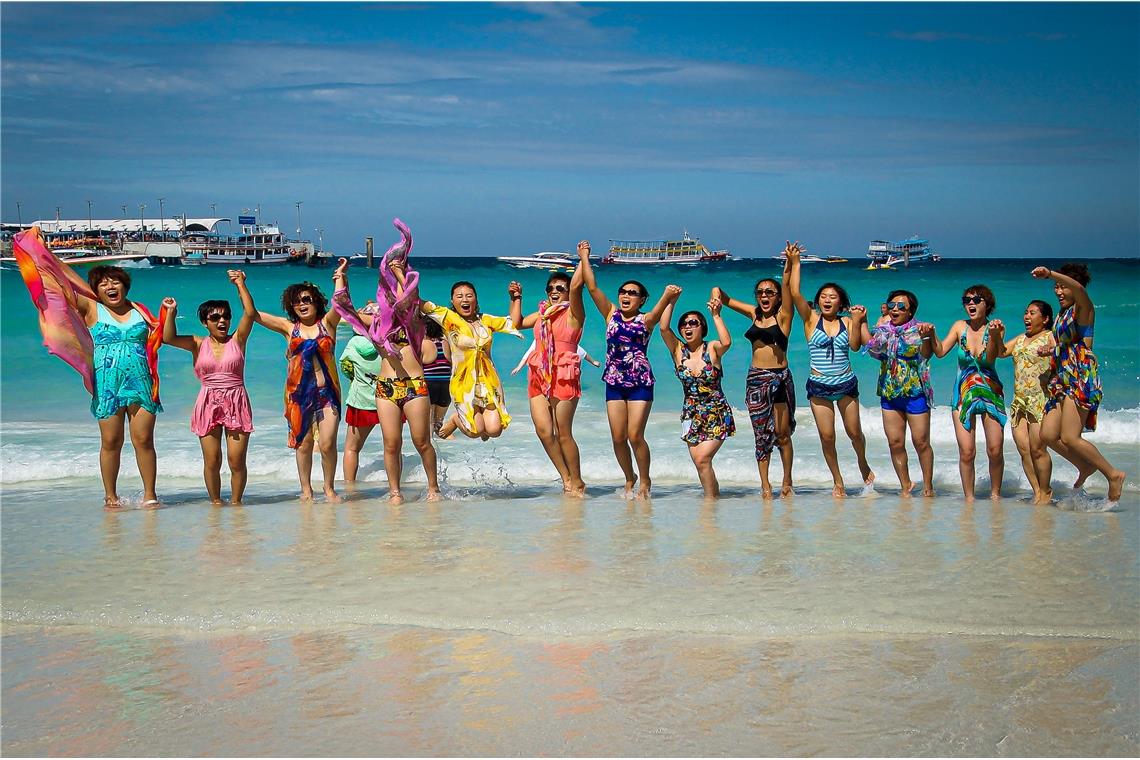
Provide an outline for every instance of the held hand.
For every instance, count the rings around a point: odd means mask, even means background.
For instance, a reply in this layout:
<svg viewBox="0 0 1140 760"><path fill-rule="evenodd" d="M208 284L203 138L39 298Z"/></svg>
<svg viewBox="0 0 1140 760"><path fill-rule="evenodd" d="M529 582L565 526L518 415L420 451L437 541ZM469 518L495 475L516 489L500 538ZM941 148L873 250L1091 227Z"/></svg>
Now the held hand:
<svg viewBox="0 0 1140 760"><path fill-rule="evenodd" d="M169 310L173 310L177 308L177 301L172 297L165 297L162 302L162 306L166 307Z"/></svg>
<svg viewBox="0 0 1140 760"><path fill-rule="evenodd" d="M389 268L394 271L398 271L402 272L405 268L405 261L397 259L393 259L389 261Z"/></svg>
<svg viewBox="0 0 1140 760"><path fill-rule="evenodd" d="M1005 328L1003 322L999 319L994 319L989 322L987 326L988 330L996 336L1000 336L1004 334L1004 330Z"/></svg>
<svg viewBox="0 0 1140 760"><path fill-rule="evenodd" d="M797 261L803 251L803 249L798 242L792 244L790 241L786 241L786 245L784 250L784 254L787 260L792 261Z"/></svg>
<svg viewBox="0 0 1140 760"><path fill-rule="evenodd" d="M719 316L722 306L721 300L717 298L712 298L707 303L707 308L714 317Z"/></svg>
<svg viewBox="0 0 1140 760"><path fill-rule="evenodd" d="M508 293L511 300L519 300L522 296L522 287L520 283L516 281L511 281L508 285Z"/></svg>
<svg viewBox="0 0 1140 760"><path fill-rule="evenodd" d="M710 300L715 299L721 301L722 303L727 301L728 297L720 287L714 286L710 292Z"/></svg>
<svg viewBox="0 0 1140 760"><path fill-rule="evenodd" d="M589 241L583 240L577 244L577 252L580 258L586 259L590 256L591 248Z"/></svg>
<svg viewBox="0 0 1140 760"><path fill-rule="evenodd" d="M860 305L855 305L850 307L850 311L853 322L857 323L866 319L866 310L864 306Z"/></svg>
<svg viewBox="0 0 1140 760"><path fill-rule="evenodd" d="M1042 357L1050 356L1053 354L1054 350L1053 346L1049 345L1042 345L1037 348L1036 352L1037 356Z"/></svg>
<svg viewBox="0 0 1140 760"><path fill-rule="evenodd" d="M228 270L227 275L232 284L237 285L245 282L246 274L243 270Z"/></svg>
<svg viewBox="0 0 1140 760"><path fill-rule="evenodd" d="M334 273L332 278L334 282L344 282L346 278L346 273L349 263L347 259L342 257L338 261L338 265Z"/></svg>
<svg viewBox="0 0 1140 760"><path fill-rule="evenodd" d="M933 338L934 334L934 324L923 322L918 324L918 332L924 339Z"/></svg>
<svg viewBox="0 0 1140 760"><path fill-rule="evenodd" d="M682 292L682 288L674 284L670 284L665 287L665 292L669 299L669 300L674 302L678 299Z"/></svg>
<svg viewBox="0 0 1140 760"><path fill-rule="evenodd" d="M1048 279L1050 274L1050 270L1046 267L1040 266L1033 269L1031 273L1032 276L1037 279Z"/></svg>

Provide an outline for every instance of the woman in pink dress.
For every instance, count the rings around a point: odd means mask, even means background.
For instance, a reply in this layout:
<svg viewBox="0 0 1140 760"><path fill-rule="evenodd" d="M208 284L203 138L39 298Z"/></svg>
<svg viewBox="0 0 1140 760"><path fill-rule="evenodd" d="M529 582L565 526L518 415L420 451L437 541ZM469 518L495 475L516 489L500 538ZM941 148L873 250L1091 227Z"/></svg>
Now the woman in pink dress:
<svg viewBox="0 0 1140 760"><path fill-rule="evenodd" d="M211 504L223 504L221 493L221 464L223 431L226 439L226 453L231 473L231 504L241 504L247 478L246 457L250 435L253 431L252 410L244 382L245 346L257 313L251 296L245 284L245 272L231 269L228 274L238 291L243 307L243 313L233 334L229 331L232 321L230 303L223 300L208 300L198 307L198 318L207 328L207 337L176 334L176 301L169 297L163 302L171 313L165 324L164 342L192 353L194 357L194 370L202 384L191 418L191 430L199 437L204 459L203 474Z"/></svg>

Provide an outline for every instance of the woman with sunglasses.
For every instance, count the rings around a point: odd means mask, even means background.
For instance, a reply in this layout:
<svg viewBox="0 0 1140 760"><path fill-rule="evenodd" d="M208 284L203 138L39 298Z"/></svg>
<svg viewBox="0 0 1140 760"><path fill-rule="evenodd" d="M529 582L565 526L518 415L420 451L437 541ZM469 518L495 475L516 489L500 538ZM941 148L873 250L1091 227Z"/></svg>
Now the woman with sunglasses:
<svg viewBox="0 0 1140 760"><path fill-rule="evenodd" d="M746 401L755 436L755 449L764 500L772 498L773 493L769 478L769 465L773 448L779 448L783 471L780 496L790 496L792 492L793 445L790 438L796 427L794 385L787 359L788 338L793 317L793 301L788 290L792 259L788 256L794 251L802 251L798 243L786 242L785 253L786 260L782 284L771 278L762 278L754 287L755 305L732 298L720 287L713 287L712 297L752 320L744 336L752 345L752 358L746 384Z"/></svg>
<svg viewBox="0 0 1140 760"><path fill-rule="evenodd" d="M1024 473L1034 493L1034 504L1049 504L1052 498L1051 486L1052 462L1046 446L1040 437L1040 426L1046 401L1044 386L1050 372L1050 357L1054 343L1052 335L1053 311L1049 303L1035 299L1027 305L1023 315L1025 332L1006 342L1000 357L1013 357L1014 375L1014 389L1009 411L1012 435L1022 461ZM1050 352L1042 356L1042 350Z"/></svg>
<svg viewBox="0 0 1140 760"><path fill-rule="evenodd" d="M679 339L669 326L673 308L681 292L679 288L670 294L670 299L662 314L659 330L673 360L677 377L681 381L684 393L682 412L682 440L686 443L707 499L720 496L719 484L712 466L712 460L727 438L735 434L735 424L731 408L721 388L723 374L722 357L731 346L732 340L721 316L721 302L715 298L706 303L717 331L717 340L707 341L708 325L703 313L693 310L681 315L678 322Z"/></svg>
<svg viewBox="0 0 1140 760"><path fill-rule="evenodd" d="M581 359L578 350L585 318L582 296L583 278L580 265L572 277L558 271L550 275L545 288L547 297L538 304L538 310L526 316L522 315L522 285L514 280L508 286L511 320L521 329L534 328L534 348L528 360L528 395L531 414L537 436L561 478L564 492L576 496L585 495L585 485L581 476L580 453L572 432L574 414L581 395Z"/></svg>
<svg viewBox="0 0 1140 760"><path fill-rule="evenodd" d="M965 288L961 300L968 319L956 321L942 341L934 336L933 351L940 359L956 348L958 372L953 394L951 414L959 450L959 470L966 502L972 502L975 497L976 418L980 416L985 436L991 486L991 500L999 500L1004 472L1003 433L1007 417L1004 400L1004 390L994 365L1004 345L1004 326L1001 321L989 319L996 307L996 298L987 286L979 284Z"/></svg>
<svg viewBox="0 0 1140 760"><path fill-rule="evenodd" d="M790 295L803 323L810 359L810 374L807 381L806 392L819 435L825 460L833 478L833 497L844 498L846 494L835 443L835 412L837 406L846 432L851 441L865 487L871 487L875 477L866 459L866 440L861 428L858 381L850 362L850 351L858 351L871 338L866 326L864 306L851 306L845 289L835 283L825 283L818 288L812 303L806 302L800 288L801 247L793 246L787 253L791 267L788 279ZM843 311L862 315L857 326L852 316L840 316Z"/></svg>
<svg viewBox="0 0 1140 760"><path fill-rule="evenodd" d="M651 455L644 434L653 399L654 376L646 352L653 329L657 324L673 292L681 292L676 285L668 285L655 307L648 314L641 311L649 295L644 285L636 280L627 280L619 286L617 304L612 303L598 286L589 258L591 249L588 241L582 241L577 248L584 281L593 301L606 323L607 356L603 376L606 387L606 407L614 453L625 478L624 495L630 499L640 477L637 498L647 498L650 494L651 484L650 473ZM634 474L634 460L638 474Z"/></svg>
<svg viewBox="0 0 1140 760"><path fill-rule="evenodd" d="M340 389L336 361L336 328L342 317L328 307L328 301L318 286L310 282L290 284L282 293L282 307L287 316L282 317L258 311L254 321L287 338L287 367L284 414L288 427L288 446L294 450L301 489L301 501L312 501L313 491L311 483L314 437L318 438L322 466L324 495L329 502L342 501L334 488L337 459L337 433L341 411ZM346 262L343 258L332 276L334 287L341 287L345 279Z"/></svg>
<svg viewBox="0 0 1140 760"><path fill-rule="evenodd" d="M1032 270L1032 276L1038 279L1052 279L1061 311L1053 326L1055 347L1052 351L1053 374L1049 382L1040 433L1046 444L1078 466L1079 474L1073 488L1081 488L1086 478L1094 471L1100 471L1108 480L1108 502L1117 502L1120 497L1127 473L1113 467L1093 444L1082 437L1083 430L1095 430L1098 410L1102 395L1097 358L1092 351L1095 316L1095 308L1086 289L1092 277L1084 264L1066 263L1055 271L1042 266Z"/></svg>
<svg viewBox="0 0 1140 760"><path fill-rule="evenodd" d="M252 411L244 379L246 343L255 320L256 308L245 282L245 272L230 269L227 276L237 289L244 312L232 334L232 310L227 300L208 300L198 306L198 318L207 329L207 337L177 334L176 325L177 303L172 297L162 301L169 311L164 331L163 342L192 353L194 371L202 385L191 416L190 428L199 437L203 458L203 477L211 504L222 505L221 484L222 442L224 433L226 454L231 474L231 505L241 505L247 478L246 459L250 435L253 431Z"/></svg>
<svg viewBox="0 0 1140 760"><path fill-rule="evenodd" d="M891 290L886 303L887 311L870 335L867 354L881 363L877 386L884 428L894 467L904 496L910 496L915 486L910 477L905 443L906 431L909 426L912 443L918 456L922 473L924 496L934 496L933 481L933 451L929 441L930 413L933 406L933 389L930 381L928 361L933 352L934 326L915 320L919 300L911 291ZM851 315L862 331L865 312Z"/></svg>
<svg viewBox="0 0 1140 760"><path fill-rule="evenodd" d="M498 438L509 425L511 418L506 409L504 390L491 356L494 334L500 332L522 337L510 318L485 314L480 311L475 285L465 280L453 283L451 290L451 307L437 305L429 301L422 301L420 308L423 314L441 325L450 346L452 373L449 389L456 409L438 431L440 438L449 438L457 429L470 438Z"/></svg>

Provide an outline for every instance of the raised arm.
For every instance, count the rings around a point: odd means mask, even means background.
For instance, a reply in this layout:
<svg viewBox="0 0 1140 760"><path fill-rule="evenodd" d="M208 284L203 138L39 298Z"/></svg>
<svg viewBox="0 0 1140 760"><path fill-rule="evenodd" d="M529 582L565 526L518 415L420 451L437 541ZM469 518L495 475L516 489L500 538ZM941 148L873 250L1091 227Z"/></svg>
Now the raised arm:
<svg viewBox="0 0 1140 760"><path fill-rule="evenodd" d="M1095 308L1084 286L1074 279L1068 276L1041 266L1032 270L1032 276L1038 279L1050 279L1072 290L1075 308L1075 315L1077 324L1088 324L1092 322L1095 312Z"/></svg>
<svg viewBox="0 0 1140 760"><path fill-rule="evenodd" d="M163 334L163 343L195 353L198 348L198 343L193 335L180 335L176 333L177 303L173 297L166 297L161 303L168 309L168 315L164 325Z"/></svg>
<svg viewBox="0 0 1140 760"><path fill-rule="evenodd" d="M711 291L710 298L718 300L723 304L752 320L755 318L755 306L746 303L737 299L730 297L724 289L718 286L714 286Z"/></svg>
<svg viewBox="0 0 1140 760"><path fill-rule="evenodd" d="M583 241L578 244L579 266L582 272L583 281L591 296L599 312L607 322L613 314L614 308L613 304L599 288L589 258L591 249L588 241Z"/></svg>
<svg viewBox="0 0 1140 760"><path fill-rule="evenodd" d="M717 333L717 340L710 343L710 349L717 358L721 357L732 346L732 338L723 320L721 313L722 303L717 299L712 299L706 304L709 310Z"/></svg>
<svg viewBox="0 0 1140 760"><path fill-rule="evenodd" d="M246 341L256 320L257 311L251 294L245 284L245 272L241 270L228 270L227 275L237 289L243 312L234 331L234 336L243 346Z"/></svg>
<svg viewBox="0 0 1140 760"><path fill-rule="evenodd" d="M789 333L795 306L790 287L791 272L793 257L789 255L786 259L783 273L781 279L781 305L777 315L777 323L785 333ZM785 253L795 250L798 264L798 255L803 249L798 242L786 244Z"/></svg>
<svg viewBox="0 0 1140 760"><path fill-rule="evenodd" d="M525 329L533 327L539 318L539 313L536 311L523 317L522 308L522 285L516 281L511 281L508 286L508 292L510 301L509 310L509 315L513 323L520 329Z"/></svg>
<svg viewBox="0 0 1140 760"><path fill-rule="evenodd" d="M576 267L570 283L570 290L569 294L570 306L570 314L571 318L579 327L583 325L586 319L582 293L584 281L583 267L580 260ZM585 244L588 256L589 243L585 241L579 242L579 250Z"/></svg>
<svg viewBox="0 0 1140 760"><path fill-rule="evenodd" d="M787 283L787 291L790 295L790 299L804 324L805 330L809 329L809 324L812 311L812 307L802 295L800 284L801 268L801 254L804 250L797 244L788 243L783 251L786 258L784 279Z"/></svg>
<svg viewBox="0 0 1140 760"><path fill-rule="evenodd" d="M849 346L852 351L859 351L863 346L870 342L870 334L866 320L866 310L864 306L860 305L855 305L850 308L851 314L849 328Z"/></svg>
<svg viewBox="0 0 1140 760"><path fill-rule="evenodd" d="M676 301L680 294L680 290L678 287L675 293L670 292L670 288L677 288L673 284L666 288L659 305L664 304L660 314L659 331L665 344L669 351L675 365L678 363L677 350L680 342L670 325Z"/></svg>
<svg viewBox="0 0 1140 760"><path fill-rule="evenodd" d="M347 272L348 264L348 259L343 257L339 259L338 265L333 274L332 278L334 293L343 287L347 292L348 284ZM342 318L336 309L330 308L328 312L324 315L323 321L328 332L335 337L335 330Z"/></svg>
<svg viewBox="0 0 1140 760"><path fill-rule="evenodd" d="M661 318L661 316L667 306L676 301L682 291L681 287L671 284L667 285L661 297L652 310L645 315L643 320L648 330L652 330Z"/></svg>

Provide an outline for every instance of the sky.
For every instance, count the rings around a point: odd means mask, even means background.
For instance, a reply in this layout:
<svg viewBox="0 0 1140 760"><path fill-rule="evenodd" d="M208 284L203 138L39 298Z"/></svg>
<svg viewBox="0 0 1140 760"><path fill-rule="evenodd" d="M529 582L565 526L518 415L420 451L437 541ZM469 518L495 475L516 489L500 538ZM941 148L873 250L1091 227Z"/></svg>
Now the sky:
<svg viewBox="0 0 1140 760"><path fill-rule="evenodd" d="M162 196L166 215L235 217L248 207L294 234L300 200L303 235L340 254L361 251L367 234L381 251L397 239L391 218L409 223L419 255L523 255L542 250L570 250L584 237L602 252L610 239L663 239L689 233L738 256L771 256L789 239L802 240L812 254L863 256L869 240L924 236L945 256L1091 257L1140 255L1140 4L557 3L451 4L2 3L0 7L0 214L4 219L86 218L89 199L95 218L137 217L140 203L156 218Z"/></svg>

